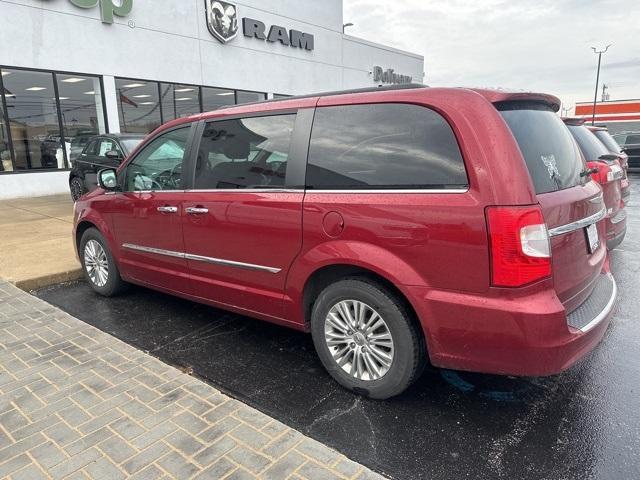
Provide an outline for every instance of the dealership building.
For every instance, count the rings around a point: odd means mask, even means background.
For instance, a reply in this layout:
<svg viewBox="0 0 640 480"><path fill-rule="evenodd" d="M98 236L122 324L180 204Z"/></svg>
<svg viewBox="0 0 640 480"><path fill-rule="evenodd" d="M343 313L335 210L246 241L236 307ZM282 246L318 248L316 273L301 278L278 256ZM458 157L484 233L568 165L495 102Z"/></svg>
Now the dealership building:
<svg viewBox="0 0 640 480"><path fill-rule="evenodd" d="M68 192L68 171L91 136L103 133L147 133L168 120L229 105L297 94L423 81L424 57L344 34L342 0L246 0L234 2L199 0L0 0L0 199Z"/></svg>
<svg viewBox="0 0 640 480"><path fill-rule="evenodd" d="M612 134L624 132L636 132L640 131L640 99L628 99L626 100L609 100L597 102L594 109L593 101L589 102L578 102L575 107L574 115L579 118L583 118L589 122L593 121L598 125L602 125L606 126Z"/></svg>

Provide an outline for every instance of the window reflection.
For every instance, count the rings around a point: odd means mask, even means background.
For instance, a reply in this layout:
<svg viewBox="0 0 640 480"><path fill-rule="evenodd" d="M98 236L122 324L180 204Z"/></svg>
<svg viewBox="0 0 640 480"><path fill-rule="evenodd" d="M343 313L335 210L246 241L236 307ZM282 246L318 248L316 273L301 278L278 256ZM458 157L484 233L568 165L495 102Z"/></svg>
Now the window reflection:
<svg viewBox="0 0 640 480"><path fill-rule="evenodd" d="M163 123L174 119L186 117L200 112L200 95L199 86L161 83L161 87L162 109Z"/></svg>
<svg viewBox="0 0 640 480"><path fill-rule="evenodd" d="M3 69L3 83L15 159L15 169L20 170L65 168L65 153L62 147L55 93L52 73L48 73L18 70Z"/></svg>
<svg viewBox="0 0 640 480"><path fill-rule="evenodd" d="M243 91L237 90L237 103L239 104L255 102L262 101L266 99L266 94L259 92Z"/></svg>
<svg viewBox="0 0 640 480"><path fill-rule="evenodd" d="M4 119L3 113L0 109L0 172L8 172L13 171L13 164L11 158L11 153L10 151L6 125Z"/></svg>
<svg viewBox="0 0 640 480"><path fill-rule="evenodd" d="M116 86L120 123L120 130L124 133L148 133L162 124L161 112L158 93L158 84L155 82L149 82L127 79L116 79Z"/></svg>
<svg viewBox="0 0 640 480"><path fill-rule="evenodd" d="M91 137L106 133L105 117L103 107L101 83L99 77L93 77L77 75L56 74L61 113L68 158L73 163L81 153Z"/></svg>
<svg viewBox="0 0 640 480"><path fill-rule="evenodd" d="M202 87L202 94L203 112L212 111L222 107L235 104L235 92L232 90L223 89L207 87Z"/></svg>

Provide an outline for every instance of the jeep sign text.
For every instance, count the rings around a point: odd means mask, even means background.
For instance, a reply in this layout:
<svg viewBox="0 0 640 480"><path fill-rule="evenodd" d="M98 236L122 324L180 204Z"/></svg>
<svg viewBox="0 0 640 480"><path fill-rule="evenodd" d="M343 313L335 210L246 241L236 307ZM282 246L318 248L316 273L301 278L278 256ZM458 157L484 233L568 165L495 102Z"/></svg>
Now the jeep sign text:
<svg viewBox="0 0 640 480"><path fill-rule="evenodd" d="M133 0L122 0L118 5L114 4L113 0L70 0L71 3L81 8L93 8L100 4L101 18L103 23L113 24L115 14L120 17L126 17L131 11L133 7Z"/></svg>

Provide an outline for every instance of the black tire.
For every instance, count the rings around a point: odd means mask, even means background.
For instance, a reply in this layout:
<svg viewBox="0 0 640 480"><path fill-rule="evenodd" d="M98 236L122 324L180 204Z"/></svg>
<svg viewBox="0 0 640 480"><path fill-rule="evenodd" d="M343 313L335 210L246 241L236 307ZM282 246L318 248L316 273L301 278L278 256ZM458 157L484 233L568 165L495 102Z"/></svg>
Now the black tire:
<svg viewBox="0 0 640 480"><path fill-rule="evenodd" d="M313 306L311 318L311 332L316 350L325 368L336 381L353 392L375 399L386 399L401 393L406 389L419 377L426 363L426 355L423 337L413 321L406 305L385 287L362 277L353 277L338 281L325 288L318 297ZM332 308L343 300L355 300L363 303L372 308L384 321L393 341L393 359L387 372L379 378L369 379L357 378L346 371L335 360L325 339L325 325L327 316ZM353 341L349 344L351 348L358 348ZM366 347L370 344L366 343L360 348L366 352Z"/></svg>
<svg viewBox="0 0 640 480"><path fill-rule="evenodd" d="M101 233L95 228L89 228L83 234L80 242L79 255L85 277L92 289L99 294L107 297L114 296L125 290L128 284L122 280L116 263L106 241ZM100 281L94 280L87 267L86 262L86 250L88 242L98 242L104 253L106 266L108 267L107 271L106 280L102 285Z"/></svg>
<svg viewBox="0 0 640 480"><path fill-rule="evenodd" d="M74 202L76 201L83 195L88 191L85 186L83 180L79 177L75 176L69 181L70 191L71 197Z"/></svg>

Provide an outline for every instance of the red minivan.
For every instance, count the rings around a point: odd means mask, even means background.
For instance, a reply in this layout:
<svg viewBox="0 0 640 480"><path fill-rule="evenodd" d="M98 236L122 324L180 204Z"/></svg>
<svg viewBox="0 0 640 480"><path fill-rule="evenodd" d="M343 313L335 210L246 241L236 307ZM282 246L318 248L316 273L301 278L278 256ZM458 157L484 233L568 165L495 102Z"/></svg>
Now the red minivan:
<svg viewBox="0 0 640 480"><path fill-rule="evenodd" d="M621 244L626 234L626 219L627 215L624 200L624 181L628 192L629 186L625 171L622 167L618 155L611 153L608 149L593 133L584 123L584 119L565 118L564 121L580 148L586 160L591 173L592 179L599 183L603 190L603 198L606 209L605 226L607 248L612 250Z"/></svg>
<svg viewBox="0 0 640 480"><path fill-rule="evenodd" d="M615 155L618 157L620 164L623 169L623 178L621 182L621 192L624 205L628 204L631 194L630 183L628 179L629 157L627 153L623 151L616 141L609 132L607 127L597 126L587 126L588 129L595 135L611 154Z"/></svg>
<svg viewBox="0 0 640 480"><path fill-rule="evenodd" d="M119 168L100 171L100 187L75 203L74 237L87 280L96 292L108 296L116 294L129 282L301 330L310 331L321 362L340 385L378 400L400 394L419 376L427 360L437 367L501 374L533 376L555 374L571 366L597 345L607 329L618 290L609 269L603 220L606 214L600 186L593 181L575 142L556 112L560 103L556 97L532 93L408 86L332 93L237 106L174 121L157 129Z"/></svg>

